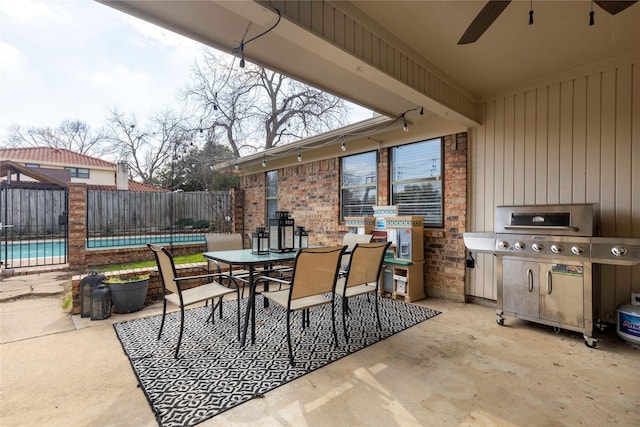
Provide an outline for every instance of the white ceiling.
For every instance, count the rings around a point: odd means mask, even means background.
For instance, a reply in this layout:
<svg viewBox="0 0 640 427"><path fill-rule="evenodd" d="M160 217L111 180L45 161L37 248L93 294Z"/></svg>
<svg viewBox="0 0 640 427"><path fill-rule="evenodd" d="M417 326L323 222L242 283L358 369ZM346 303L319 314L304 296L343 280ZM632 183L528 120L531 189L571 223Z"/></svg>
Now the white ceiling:
<svg viewBox="0 0 640 427"><path fill-rule="evenodd" d="M640 5L636 3L614 17L594 4L595 26L589 26L589 15L592 5L588 0L560 1L513 1L476 43L465 45L456 44L486 1L377 1L332 2L381 34L394 38L401 48L462 92L477 100L568 71L624 55L640 52ZM309 83L384 114L391 115L421 105L439 115L448 115L450 111L385 74L376 70L284 18L270 34L246 46L245 57L249 60ZM228 52L237 47L250 21L249 38L272 26L277 17L271 9L250 0L223 1L185 0L128 0L122 1L98 0L106 4ZM475 119L453 113L449 118L471 126ZM534 25L528 25L530 5L534 9ZM282 7L282 2L273 1L274 5Z"/></svg>

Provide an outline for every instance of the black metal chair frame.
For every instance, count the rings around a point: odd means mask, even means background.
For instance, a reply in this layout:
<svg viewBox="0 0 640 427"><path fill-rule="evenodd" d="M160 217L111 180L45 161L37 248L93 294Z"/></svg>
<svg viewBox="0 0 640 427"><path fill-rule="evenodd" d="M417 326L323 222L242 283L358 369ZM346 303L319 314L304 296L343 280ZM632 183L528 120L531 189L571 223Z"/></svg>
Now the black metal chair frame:
<svg viewBox="0 0 640 427"><path fill-rule="evenodd" d="M217 273L193 276L178 277L172 255L166 248L148 243L147 245L154 254L163 288L163 310L161 323L157 340L161 338L167 310L167 301L180 307L180 331L174 357L178 359L184 328L185 306L212 300L211 312L205 322L210 320L214 323L216 307L219 307L219 316L222 320L222 304L224 296L235 293L237 304L237 331L238 341L240 337L240 298L239 287L235 278L226 273ZM229 287L219 284L214 280L204 285L184 290L182 288L182 283L193 280L212 279L228 279ZM160 258L162 254L167 257L170 265L165 265ZM178 301L171 295L177 295ZM214 304L216 297L219 301ZM175 287L170 284L174 283Z"/></svg>
<svg viewBox="0 0 640 427"><path fill-rule="evenodd" d="M382 329L380 317L379 304L379 279L385 255L388 248L392 242L373 242L371 243L360 243L356 244L352 251L348 270L342 274L338 280L342 292L337 294L342 298L342 316L344 336L347 343L349 339L347 329L346 315L350 311L348 305L348 299L354 296L373 293L375 301L375 310L378 328L380 331ZM380 251L379 257L375 257L363 255L365 251ZM375 282L375 286L370 285Z"/></svg>
<svg viewBox="0 0 640 427"><path fill-rule="evenodd" d="M271 281L288 286L286 289L261 293L265 297L286 308L287 338L289 357L292 368L295 364L293 354L291 335L291 312L302 310L302 329L310 325L310 307L325 304L331 304L333 342L334 346L338 346L338 341L335 323L335 288L340 269L340 260L347 246L335 246L320 248L305 248L300 250L294 259L292 275L290 280L284 280L276 277L264 276L258 278L256 283L262 281L270 282ZM335 264L331 264L329 273L323 274L319 271L313 271L313 267L317 267L313 260L314 256L326 255L336 253ZM300 307L292 307L292 303L296 301L301 301ZM330 298L323 296L328 293L332 294ZM328 283L322 283L322 275L325 279ZM320 287L314 286L318 282L316 280L320 281ZM286 294L286 302L282 296ZM300 293L294 299L294 294ZM304 261L304 267L300 266ZM308 270L312 270L310 275Z"/></svg>

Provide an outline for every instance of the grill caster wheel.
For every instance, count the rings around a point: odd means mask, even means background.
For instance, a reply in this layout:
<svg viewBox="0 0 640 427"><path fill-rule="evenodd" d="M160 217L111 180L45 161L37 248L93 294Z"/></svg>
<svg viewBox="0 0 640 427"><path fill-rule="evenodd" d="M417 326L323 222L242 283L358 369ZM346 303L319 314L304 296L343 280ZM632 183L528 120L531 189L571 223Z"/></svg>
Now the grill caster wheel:
<svg viewBox="0 0 640 427"><path fill-rule="evenodd" d="M496 323L501 326L504 326L504 318L496 318Z"/></svg>
<svg viewBox="0 0 640 427"><path fill-rule="evenodd" d="M587 339L585 338L584 342L587 347L594 349L597 347L597 340L593 339Z"/></svg>

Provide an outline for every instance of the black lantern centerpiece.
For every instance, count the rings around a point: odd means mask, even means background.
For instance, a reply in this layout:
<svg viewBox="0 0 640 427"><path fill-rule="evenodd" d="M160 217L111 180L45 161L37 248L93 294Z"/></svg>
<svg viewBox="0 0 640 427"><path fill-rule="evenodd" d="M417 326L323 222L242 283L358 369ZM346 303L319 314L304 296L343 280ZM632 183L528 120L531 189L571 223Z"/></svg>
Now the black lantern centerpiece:
<svg viewBox="0 0 640 427"><path fill-rule="evenodd" d="M95 290L98 285L103 282L106 278L104 274L98 274L99 271L93 270L80 281L80 295L81 317L91 317L91 310L92 306L91 301L91 294L93 290Z"/></svg>
<svg viewBox="0 0 640 427"><path fill-rule="evenodd" d="M252 233L251 252L253 254L265 254L269 253L269 232L265 231L265 227L258 227L255 232Z"/></svg>
<svg viewBox="0 0 640 427"><path fill-rule="evenodd" d="M289 211L276 211L276 217L269 219L269 232L270 250L273 252L289 252L294 250L294 219L290 217Z"/></svg>
<svg viewBox="0 0 640 427"><path fill-rule="evenodd" d="M294 239L294 248L297 249L306 248L309 246L308 233L305 229L304 226L297 226L296 229Z"/></svg>
<svg viewBox="0 0 640 427"><path fill-rule="evenodd" d="M104 283L100 283L91 293L91 320L103 320L111 316L111 305L110 290Z"/></svg>

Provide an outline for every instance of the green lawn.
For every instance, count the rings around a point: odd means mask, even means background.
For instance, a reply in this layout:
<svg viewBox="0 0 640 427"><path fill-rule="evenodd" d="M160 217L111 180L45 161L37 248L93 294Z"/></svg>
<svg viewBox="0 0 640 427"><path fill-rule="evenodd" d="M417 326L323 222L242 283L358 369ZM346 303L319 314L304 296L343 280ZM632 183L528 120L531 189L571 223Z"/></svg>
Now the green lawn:
<svg viewBox="0 0 640 427"><path fill-rule="evenodd" d="M156 265L155 259L148 261L144 261L129 263L112 264L96 267L100 272L104 272L124 270L138 268L142 268L155 267ZM197 254L178 256L174 258L175 265L183 264L205 262L205 258L203 257L202 253L197 253Z"/></svg>

